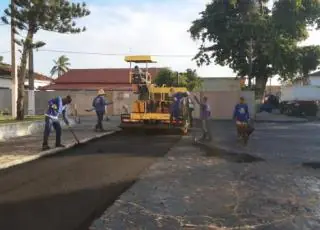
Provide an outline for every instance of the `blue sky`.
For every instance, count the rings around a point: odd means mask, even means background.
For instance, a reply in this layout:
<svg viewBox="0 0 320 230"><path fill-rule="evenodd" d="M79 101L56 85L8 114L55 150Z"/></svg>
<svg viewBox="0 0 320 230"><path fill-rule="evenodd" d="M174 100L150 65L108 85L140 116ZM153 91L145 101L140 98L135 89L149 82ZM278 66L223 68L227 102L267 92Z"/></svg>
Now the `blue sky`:
<svg viewBox="0 0 320 230"><path fill-rule="evenodd" d="M41 40L47 43L44 49L68 51L78 51L98 53L110 53L151 54L186 55L186 57L157 57L157 67L170 67L181 72L187 68L196 68L200 76L207 77L231 77L236 76L230 68L213 65L206 67L197 68L196 63L190 59L197 51L198 44L191 39L187 31L191 24L191 21L197 18L200 11L204 10L206 4L210 0L133 0L86 0L87 4L91 11L91 15L79 21L79 24L84 25L89 29L84 33L73 35L65 35L40 31L36 36L36 39ZM37 72L40 72L48 75L53 65L53 60L62 55L66 55L70 58L71 68L100 68L127 67L123 56L112 56L73 54L65 52L48 52L40 51L35 53L35 68ZM10 35L8 26L0 26L0 32L1 36L0 45L0 55L4 57L6 62L10 63L10 53L1 53L10 50ZM311 34L310 40L309 38L306 44L320 44L317 38L320 33L316 32ZM9 2L8 0L0 0L0 9L2 13Z"/></svg>

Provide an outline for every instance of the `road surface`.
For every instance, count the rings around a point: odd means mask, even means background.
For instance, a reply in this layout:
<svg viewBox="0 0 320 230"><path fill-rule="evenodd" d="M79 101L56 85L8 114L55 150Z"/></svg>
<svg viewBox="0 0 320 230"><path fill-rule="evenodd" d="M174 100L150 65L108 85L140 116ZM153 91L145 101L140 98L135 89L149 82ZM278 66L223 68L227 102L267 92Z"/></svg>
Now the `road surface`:
<svg viewBox="0 0 320 230"><path fill-rule="evenodd" d="M11 168L0 171L0 229L25 230L62 230L87 229L93 219L99 216L123 192L133 184L141 172L166 153L180 138L179 136L131 135L129 136L121 132L114 134L74 149L68 150L63 153L44 158Z"/></svg>

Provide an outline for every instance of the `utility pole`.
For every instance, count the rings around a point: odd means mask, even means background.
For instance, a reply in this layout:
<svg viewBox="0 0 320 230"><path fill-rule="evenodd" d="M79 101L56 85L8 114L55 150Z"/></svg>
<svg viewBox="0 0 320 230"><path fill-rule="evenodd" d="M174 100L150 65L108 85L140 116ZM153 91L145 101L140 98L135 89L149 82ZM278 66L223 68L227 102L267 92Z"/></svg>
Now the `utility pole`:
<svg viewBox="0 0 320 230"><path fill-rule="evenodd" d="M177 76L178 86L179 88L180 82L180 76L179 72L177 72Z"/></svg>
<svg viewBox="0 0 320 230"><path fill-rule="evenodd" d="M12 117L15 119L17 116L17 105L18 81L17 75L16 56L15 37L15 19L14 15L15 9L15 4L14 0L11 0L11 10L12 14L11 19L11 71L12 85L11 89L12 109Z"/></svg>
<svg viewBox="0 0 320 230"><path fill-rule="evenodd" d="M35 115L35 100L34 83L34 71L33 54L33 48L29 49L29 60L28 81L28 114L31 115Z"/></svg>
<svg viewBox="0 0 320 230"><path fill-rule="evenodd" d="M252 79L252 75L253 61L252 63L253 55L253 41L251 37L249 44L249 67L248 82L248 86L251 90L252 83L251 81Z"/></svg>
<svg viewBox="0 0 320 230"><path fill-rule="evenodd" d="M178 71L174 72L176 73L177 81L177 87L179 87L180 79L180 75Z"/></svg>

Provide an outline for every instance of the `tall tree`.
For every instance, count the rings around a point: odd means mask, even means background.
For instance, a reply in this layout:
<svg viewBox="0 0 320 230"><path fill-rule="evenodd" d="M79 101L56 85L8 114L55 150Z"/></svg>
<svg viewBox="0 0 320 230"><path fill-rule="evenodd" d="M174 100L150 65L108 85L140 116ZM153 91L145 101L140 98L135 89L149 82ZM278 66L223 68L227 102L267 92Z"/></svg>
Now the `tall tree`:
<svg viewBox="0 0 320 230"><path fill-rule="evenodd" d="M159 86L164 86L162 85L170 86L174 86L176 82L176 77L171 69L167 68L162 68L154 79L154 83Z"/></svg>
<svg viewBox="0 0 320 230"><path fill-rule="evenodd" d="M195 89L200 88L202 85L202 81L199 77L196 71L197 70L187 69L183 74L182 72L182 76L184 80L184 86L190 91L194 90Z"/></svg>
<svg viewBox="0 0 320 230"><path fill-rule="evenodd" d="M18 89L17 112L17 120L24 120L24 83L26 75L26 66L29 50L42 47L46 44L42 41L34 42L34 35L40 30L44 30L61 33L78 33L85 31L85 27L81 28L77 26L74 20L86 16L90 14L90 12L87 8L85 3L76 3L65 0L53 0L49 1L45 0L15 0L15 7L9 6L4 12L2 19L3 22L9 24L12 19L16 26L16 33L20 33L23 38L20 40L16 40L17 44L22 47L20 68L18 72Z"/></svg>
<svg viewBox="0 0 320 230"><path fill-rule="evenodd" d="M59 78L61 76L69 70L69 66L71 65L67 56L63 55L56 60L53 60L54 64L50 72L51 74L51 76L53 76L57 74Z"/></svg>
<svg viewBox="0 0 320 230"><path fill-rule="evenodd" d="M3 56L0 56L0 63L3 63Z"/></svg>
<svg viewBox="0 0 320 230"><path fill-rule="evenodd" d="M197 60L198 65L209 64L213 61L217 64L229 66L241 77L248 76L256 79L255 92L259 99L263 94L268 78L274 75L279 74L286 77L292 76L293 73L301 71L301 59L297 58L302 53L297 44L308 37L307 27L319 23L320 13L320 5L319 1L307 0L300 0L296 1L288 0L275 1L272 10L268 9L265 4L268 1L259 1L251 0L243 1L239 0L221 1L216 0L211 2L201 14L200 18L192 22L192 25L189 30L193 39L203 41L198 53L194 59ZM308 65L308 72L315 66ZM315 55L308 56L317 59Z"/></svg>
<svg viewBox="0 0 320 230"><path fill-rule="evenodd" d="M165 68L160 70L157 76L155 78L153 82L159 86L165 85L169 87L185 87L190 91L191 91L201 86L202 81L201 80L198 75L197 76L196 70L188 69L184 72L180 72L174 71L168 68Z"/></svg>

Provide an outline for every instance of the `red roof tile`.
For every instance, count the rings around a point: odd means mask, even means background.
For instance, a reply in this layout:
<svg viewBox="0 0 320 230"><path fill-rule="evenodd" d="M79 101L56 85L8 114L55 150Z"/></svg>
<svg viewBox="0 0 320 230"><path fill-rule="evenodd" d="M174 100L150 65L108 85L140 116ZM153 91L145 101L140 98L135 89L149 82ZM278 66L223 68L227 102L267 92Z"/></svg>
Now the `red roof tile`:
<svg viewBox="0 0 320 230"><path fill-rule="evenodd" d="M72 83L68 83L66 84L51 84L47 86L41 87L40 90L98 90L102 88L103 89L107 91L113 91L111 90L122 91L130 91L132 90L132 86L129 84L115 84L95 83L75 83L77 84Z"/></svg>
<svg viewBox="0 0 320 230"><path fill-rule="evenodd" d="M54 81L56 84L77 83L94 83L117 84L128 84L129 82L129 68L109 68L107 69L71 69L66 73ZM149 68L148 70L152 77L155 77L160 70L160 68Z"/></svg>
<svg viewBox="0 0 320 230"><path fill-rule="evenodd" d="M34 75L34 79L41 81L51 81L49 82L53 81L53 79L46 76L42 74L38 73L35 72ZM4 65L0 65L0 70L3 74L4 73L10 74L11 72L11 66L6 64L2 64Z"/></svg>

